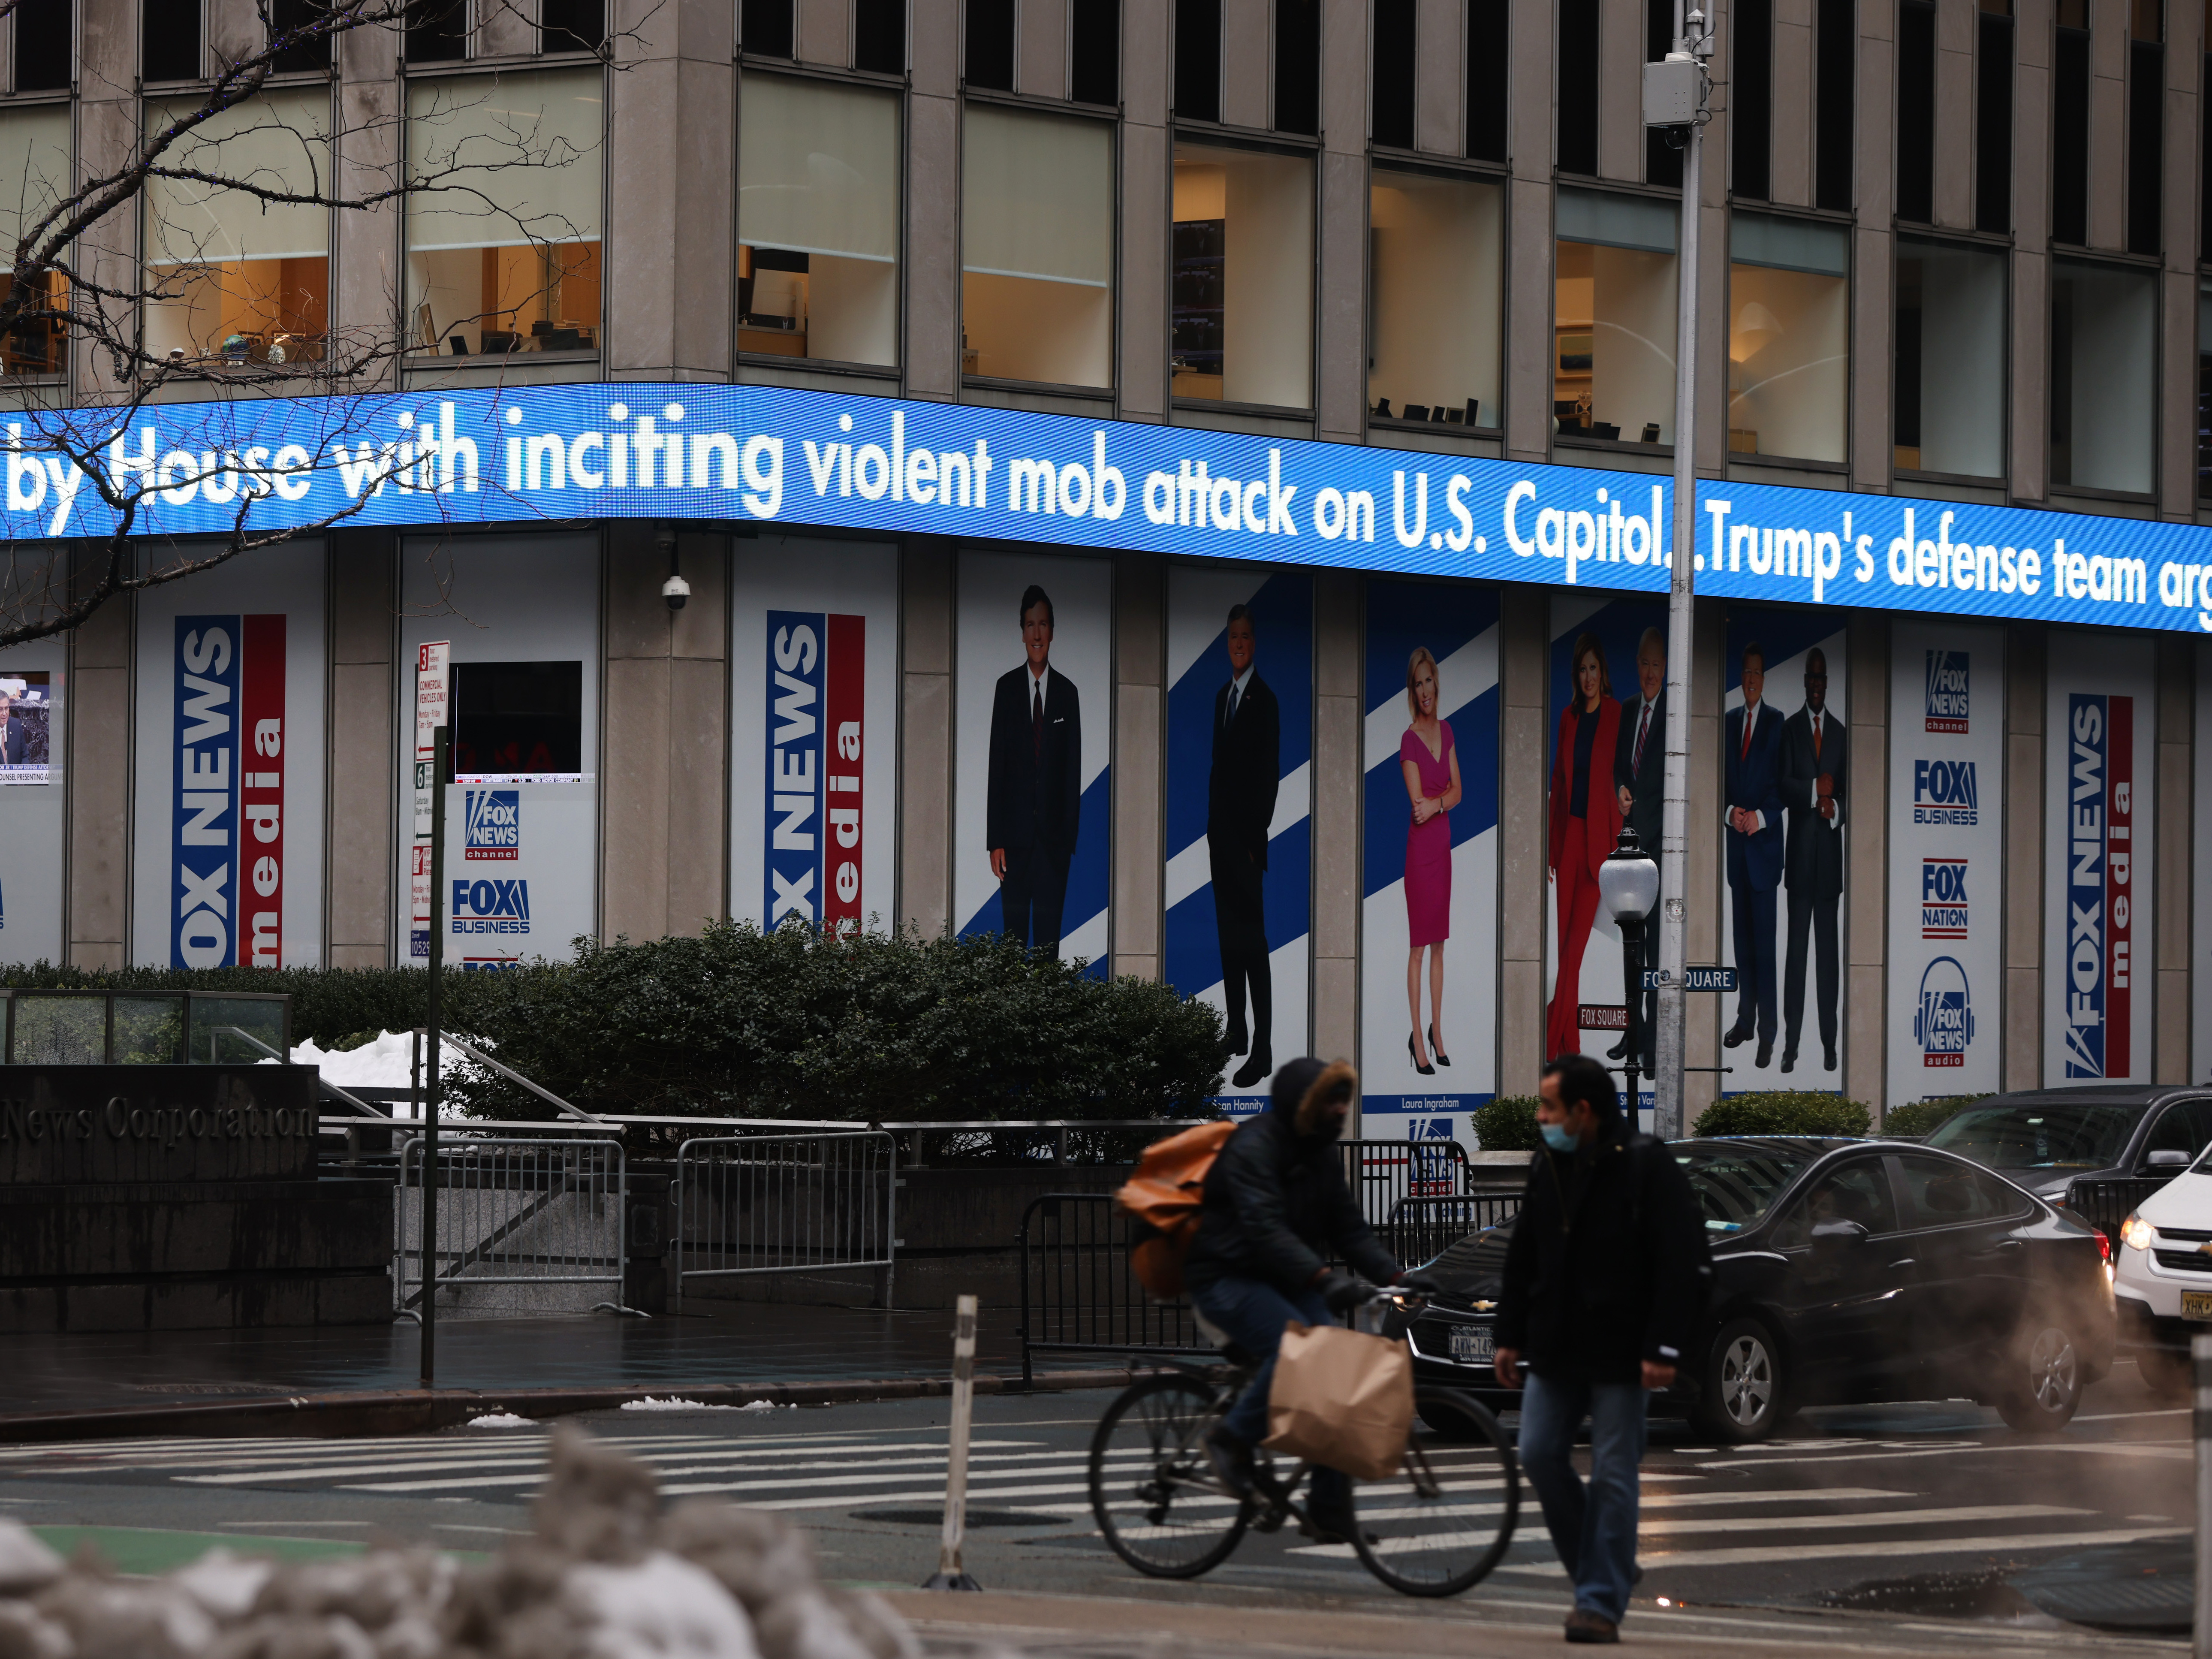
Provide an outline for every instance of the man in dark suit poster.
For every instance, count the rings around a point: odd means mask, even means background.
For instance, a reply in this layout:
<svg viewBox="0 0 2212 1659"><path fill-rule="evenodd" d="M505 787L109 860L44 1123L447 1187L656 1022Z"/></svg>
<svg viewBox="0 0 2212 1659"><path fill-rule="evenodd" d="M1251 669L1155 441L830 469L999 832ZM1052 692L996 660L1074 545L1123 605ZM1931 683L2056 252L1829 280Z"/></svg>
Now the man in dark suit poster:
<svg viewBox="0 0 2212 1659"><path fill-rule="evenodd" d="M1806 658L1804 706L1782 726L1781 793L1788 819L1785 876L1788 926L1784 1006L1783 1073L1792 1072L1798 1052L1804 1007L1808 939L1814 946L1818 1015L1825 1071L1836 1071L1839 969L1838 917L1844 870L1843 828L1848 752L1847 730L1825 707L1828 677L1824 653L1814 647Z"/></svg>
<svg viewBox="0 0 2212 1659"><path fill-rule="evenodd" d="M1264 878L1280 773L1280 715L1275 694L1256 671L1255 629L1248 606L1239 604L1229 610L1225 637L1231 676L1215 697L1208 793L1206 838L1228 1019L1228 1052L1250 1055L1231 1080L1236 1087L1247 1088L1272 1073L1272 978L1264 913ZM1246 1025L1245 992L1249 986L1252 1025Z"/></svg>
<svg viewBox="0 0 2212 1659"><path fill-rule="evenodd" d="M1020 615L1026 662L996 682L988 749L986 837L994 878L1000 882L1005 931L1039 951L1058 957L1069 867L1079 830L1083 752L1078 690L1073 683L1050 667L1048 659L1054 630L1052 603L1041 586L1031 584L1022 596Z"/></svg>
<svg viewBox="0 0 2212 1659"><path fill-rule="evenodd" d="M1742 708L1728 713L1724 731L1727 873L1731 898L1734 954L1738 979L1738 1008L1735 1023L1723 1039L1733 1049L1758 1034L1757 1067L1769 1066L1777 1025L1777 894L1783 875L1784 838L1781 785L1782 717L1763 702L1764 651L1754 642L1745 647L1741 660Z"/></svg>
<svg viewBox="0 0 2212 1659"><path fill-rule="evenodd" d="M15 715L13 693L0 689L0 764L13 766L25 763L28 744L28 734L24 722Z"/></svg>
<svg viewBox="0 0 2212 1659"><path fill-rule="evenodd" d="M1661 849L1665 765L1665 719L1666 640L1656 626L1647 628L1639 641L1637 660L1639 696L1623 709L1613 769L1623 817L1646 854L1657 864ZM1647 1074L1656 1068L1656 991L1645 994L1639 1031L1639 1062ZM1642 951L1644 969L1656 970L1660 931L1656 902L1644 928ZM1607 1056L1619 1060L1628 1053L1628 1037L1626 1033Z"/></svg>

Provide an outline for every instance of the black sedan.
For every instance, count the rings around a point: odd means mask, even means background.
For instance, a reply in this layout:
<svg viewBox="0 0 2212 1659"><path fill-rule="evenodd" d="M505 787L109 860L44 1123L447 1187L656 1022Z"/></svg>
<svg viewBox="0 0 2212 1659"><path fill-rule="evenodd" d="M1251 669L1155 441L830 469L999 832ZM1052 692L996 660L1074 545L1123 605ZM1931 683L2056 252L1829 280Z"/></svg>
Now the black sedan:
<svg viewBox="0 0 2212 1659"><path fill-rule="evenodd" d="M2181 1085L2096 1085L2072 1088L2021 1091L1989 1097L1951 1116L1929 1134L1924 1144L1969 1158L2046 1199L2063 1204L2075 1179L2172 1178L2212 1144L2212 1087Z"/></svg>
<svg viewBox="0 0 2212 1659"><path fill-rule="evenodd" d="M2086 1386L2110 1370L2114 1349L2114 1306L2101 1237L2049 1203L1958 1156L1906 1143L1777 1137L1684 1140L1671 1145L1700 1202L1715 1262L1715 1293L1675 1385L1657 1399L1658 1408L1691 1415L1703 1431L1728 1443L1765 1439L1794 1408L1810 1404L1966 1397L1996 1407L2015 1429L2055 1431L2071 1419ZM1443 1288L1411 1330L1418 1379L1469 1389L1497 1408L1516 1400L1494 1382L1494 1319L1510 1223L1461 1239L1425 1267Z"/></svg>

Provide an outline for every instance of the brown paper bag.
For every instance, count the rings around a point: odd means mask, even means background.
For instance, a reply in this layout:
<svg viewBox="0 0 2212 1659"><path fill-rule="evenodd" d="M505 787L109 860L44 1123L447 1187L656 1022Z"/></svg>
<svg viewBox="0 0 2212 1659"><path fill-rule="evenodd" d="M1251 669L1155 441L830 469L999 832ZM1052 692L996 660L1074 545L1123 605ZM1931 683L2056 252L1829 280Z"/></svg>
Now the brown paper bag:
<svg viewBox="0 0 2212 1659"><path fill-rule="evenodd" d="M1333 1326L1310 1327L1290 1321L1281 1341L1269 1395L1267 1448L1364 1480L1382 1480L1399 1469L1410 1431L1414 1404L1411 1358L1406 1344Z"/></svg>

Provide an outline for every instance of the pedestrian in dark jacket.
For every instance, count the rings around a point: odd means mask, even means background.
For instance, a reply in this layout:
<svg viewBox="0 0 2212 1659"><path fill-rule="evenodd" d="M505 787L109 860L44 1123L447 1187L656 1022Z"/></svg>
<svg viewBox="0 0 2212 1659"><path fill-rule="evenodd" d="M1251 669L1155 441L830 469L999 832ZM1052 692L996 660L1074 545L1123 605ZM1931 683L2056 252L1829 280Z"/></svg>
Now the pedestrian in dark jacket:
<svg viewBox="0 0 2212 1659"><path fill-rule="evenodd" d="M1519 1437L1520 1462L1537 1491L1558 1555L1576 1584L1576 1607L1565 1624L1568 1642L1615 1643L1635 1577L1639 1463L1645 1447L1648 1392L1671 1387L1706 1297L1711 1273L1699 1207L1686 1179L1664 1144L1626 1125L1611 1077L1595 1060L1577 1054L1553 1061L1544 1070L1537 1117L1546 1147L1534 1154L1525 1194L1508 1244L1498 1320L1496 1371L1503 1387L1525 1387ZM1592 1476L1585 1488L1570 1460L1583 1419L1590 1421Z"/></svg>
<svg viewBox="0 0 2212 1659"><path fill-rule="evenodd" d="M1240 1496L1252 1491L1254 1448L1267 1434L1268 1399L1278 1349L1287 1322L1324 1325L1403 1275L1377 1240L1346 1185L1338 1145L1358 1082L1351 1065L1304 1057L1285 1062L1273 1076L1268 1107L1231 1134L1205 1178L1200 1225L1184 1269L1185 1285L1198 1312L1258 1367L1249 1386L1208 1437L1207 1454L1218 1477ZM1350 1481L1334 1470L1315 1470L1306 1533L1328 1541L1349 1542L1352 1531ZM1331 1256L1347 1263L1350 1273L1329 1268Z"/></svg>

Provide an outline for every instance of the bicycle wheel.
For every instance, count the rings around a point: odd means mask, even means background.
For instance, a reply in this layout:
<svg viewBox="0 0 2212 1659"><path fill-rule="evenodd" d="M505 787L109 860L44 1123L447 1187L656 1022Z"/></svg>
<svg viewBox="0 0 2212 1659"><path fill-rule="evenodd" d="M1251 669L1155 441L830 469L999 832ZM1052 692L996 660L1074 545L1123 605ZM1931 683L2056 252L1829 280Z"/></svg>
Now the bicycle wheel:
<svg viewBox="0 0 2212 1659"><path fill-rule="evenodd" d="M1421 1388L1416 1390L1417 1419L1400 1472L1382 1480L1354 1482L1354 1547L1363 1563L1382 1583L1407 1595L1441 1596L1459 1594L1486 1576L1503 1558L1516 1527L1519 1503L1517 1460L1495 1417L1474 1398L1454 1389ZM1454 1431L1447 1435L1425 1425L1448 1420Z"/></svg>
<svg viewBox="0 0 2212 1659"><path fill-rule="evenodd" d="M1103 1414L1091 1442L1088 1480L1093 1513L1109 1547L1128 1565L1150 1576L1186 1579L1204 1573L1231 1554L1248 1527L1249 1510L1214 1474L1203 1448L1204 1435L1218 1420L1214 1391L1194 1377L1177 1375L1140 1382L1118 1396Z"/></svg>

